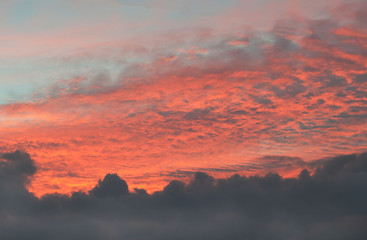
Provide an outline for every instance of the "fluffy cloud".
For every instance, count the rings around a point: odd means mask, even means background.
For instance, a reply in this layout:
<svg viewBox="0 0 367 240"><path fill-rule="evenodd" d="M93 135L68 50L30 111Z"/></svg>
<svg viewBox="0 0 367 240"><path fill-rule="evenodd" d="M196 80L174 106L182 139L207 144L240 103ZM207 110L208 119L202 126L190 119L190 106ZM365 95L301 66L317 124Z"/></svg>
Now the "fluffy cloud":
<svg viewBox="0 0 367 240"><path fill-rule="evenodd" d="M187 184L176 180L172 181L161 191L148 195L144 189L135 189L135 192L129 192L126 182L115 174L108 174L89 193L75 192L70 195L49 194L39 198L35 197L24 188L28 178L35 170L33 162L26 153L16 152L3 154L0 169L1 184L0 189L0 230L2 239L186 239L306 239L335 240L349 239L362 240L366 237L367 209L365 203L367 199L367 153L340 156L315 162L318 167L313 176L306 170L301 171L298 178L283 178L275 173L268 173L265 177L255 176L245 177L237 174L225 179L215 179L204 172L196 172L191 182ZM8 181L9 176L23 180L23 184L13 189L13 181ZM12 201L11 205L2 200L7 199Z"/></svg>

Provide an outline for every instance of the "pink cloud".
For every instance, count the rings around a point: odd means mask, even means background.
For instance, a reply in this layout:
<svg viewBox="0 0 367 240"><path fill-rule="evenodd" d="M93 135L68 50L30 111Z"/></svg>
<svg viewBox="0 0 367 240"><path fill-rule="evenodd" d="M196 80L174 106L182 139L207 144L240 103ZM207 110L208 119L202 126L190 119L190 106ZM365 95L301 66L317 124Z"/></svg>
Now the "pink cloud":
<svg viewBox="0 0 367 240"><path fill-rule="evenodd" d="M184 169L188 171L195 169L229 169L244 173L248 171L263 174L269 161L262 156L292 156L291 161L302 155L304 162L314 160L314 156L322 157L365 150L366 134L366 83L363 79L366 73L366 57L365 32L355 24L347 24L336 16L330 19L318 20L297 19L306 27L300 33L285 21L270 31L245 35L231 34L218 36L202 34L186 43L187 47L179 47L183 41L180 35L164 36L168 46L144 49L139 54L150 54L146 61L132 63L125 68L119 76L119 81L112 83L103 75L92 81L87 76L62 82L50 89L46 97L34 101L13 103L1 106L0 140L5 148L12 150L16 148L25 149L33 155L41 169L33 182L33 189L40 194L55 190L49 186L58 186L60 192L68 192L75 189L87 189L106 172L117 172L136 187L144 187L151 191L161 188L167 179L160 173ZM290 167L278 166L286 176L298 172L300 165L290 163ZM146 176L142 180L136 176ZM253 168L254 161L259 164ZM226 173L212 172L218 175ZM89 178L84 178L87 171Z"/></svg>

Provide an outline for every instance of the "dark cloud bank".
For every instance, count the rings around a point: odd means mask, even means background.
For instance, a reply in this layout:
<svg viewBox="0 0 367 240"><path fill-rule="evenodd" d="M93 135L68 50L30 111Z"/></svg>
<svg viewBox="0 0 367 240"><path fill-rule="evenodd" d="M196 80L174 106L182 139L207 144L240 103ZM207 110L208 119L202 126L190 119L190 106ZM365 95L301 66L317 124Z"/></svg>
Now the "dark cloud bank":
<svg viewBox="0 0 367 240"><path fill-rule="evenodd" d="M262 177L255 176L249 177L234 175L226 179L215 179L205 173L199 172L195 174L193 179L188 185L176 180L169 183L162 191L151 194L142 189L129 190L125 181L115 174L108 174L88 193L76 192L69 196L53 194L38 198L26 190L25 186L36 171L34 163L27 153L15 152L2 154L0 164L0 239L121 239L247 239L251 240L304 239L324 240L367 239L367 153L340 156L317 163L319 167L312 176L304 169L297 178L284 179L274 172Z"/></svg>

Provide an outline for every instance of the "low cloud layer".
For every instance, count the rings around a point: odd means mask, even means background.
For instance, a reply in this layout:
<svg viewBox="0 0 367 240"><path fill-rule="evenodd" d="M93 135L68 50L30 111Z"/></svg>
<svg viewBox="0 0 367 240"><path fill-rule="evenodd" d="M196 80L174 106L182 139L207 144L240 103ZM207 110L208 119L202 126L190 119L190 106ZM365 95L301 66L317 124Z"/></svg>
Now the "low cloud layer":
<svg viewBox="0 0 367 240"><path fill-rule="evenodd" d="M367 218L367 152L360 154L344 155L314 163L319 166L312 176L307 170L302 170L297 178L283 178L275 173L270 173L263 177L255 176L248 177L236 175L223 179L216 179L203 172L195 173L191 182L187 184L177 180L172 181L161 191L149 194L143 189L129 189L125 181L116 174L108 174L92 189L88 193L74 192L71 196L55 194L46 195L41 198L36 197L26 189L29 179L36 171L34 163L27 153L17 151L2 154L0 164L0 230L2 239L163 239L257 239L264 240L291 239L342 240L347 239L360 240L365 239Z"/></svg>

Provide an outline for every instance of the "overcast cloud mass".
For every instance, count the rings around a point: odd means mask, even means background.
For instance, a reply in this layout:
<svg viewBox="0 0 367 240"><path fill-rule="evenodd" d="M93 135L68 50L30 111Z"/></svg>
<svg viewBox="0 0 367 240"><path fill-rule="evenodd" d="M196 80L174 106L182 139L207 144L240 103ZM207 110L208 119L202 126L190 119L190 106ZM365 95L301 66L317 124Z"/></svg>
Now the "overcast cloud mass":
<svg viewBox="0 0 367 240"><path fill-rule="evenodd" d="M0 230L2 239L151 239L243 239L280 240L289 239L343 240L347 239L364 240L367 234L366 226L367 222L367 152L361 154L343 155L327 160L321 160L314 163L319 166L312 176L307 170L300 171L298 178L283 178L276 173L269 173L263 177L234 175L224 179L216 179L203 172L196 172L189 184L174 179L161 191L149 194L143 189L129 189L127 183L116 174L108 174L92 189L88 193L76 192L69 195L51 194L38 198L25 189L29 179L36 171L33 161L27 153L18 151L3 154L0 169Z"/></svg>

